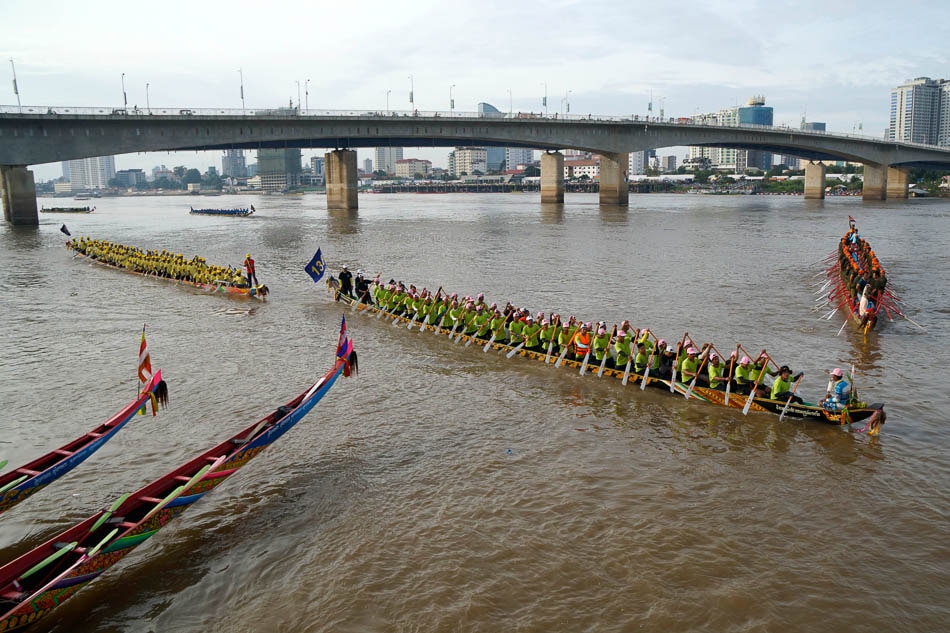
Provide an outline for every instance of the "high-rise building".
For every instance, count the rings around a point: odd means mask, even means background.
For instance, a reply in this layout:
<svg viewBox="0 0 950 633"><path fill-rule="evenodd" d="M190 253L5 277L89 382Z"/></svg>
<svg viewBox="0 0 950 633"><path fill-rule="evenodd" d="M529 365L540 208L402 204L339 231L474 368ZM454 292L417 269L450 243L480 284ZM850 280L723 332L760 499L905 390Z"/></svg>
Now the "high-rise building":
<svg viewBox="0 0 950 633"><path fill-rule="evenodd" d="M120 187L131 188L141 184L145 184L146 180L145 174L142 169L129 169L127 170L120 170L116 172L115 179Z"/></svg>
<svg viewBox="0 0 950 633"><path fill-rule="evenodd" d="M513 170L517 169L519 165L527 166L534 163L534 150L526 148L506 148L506 166L507 170Z"/></svg>
<svg viewBox="0 0 950 633"><path fill-rule="evenodd" d="M314 182L322 183L325 178L325 158L321 156L312 156L310 160L310 170ZM368 158L365 162L370 163L370 172L371 170L371 162Z"/></svg>
<svg viewBox="0 0 950 633"><path fill-rule="evenodd" d="M395 175L395 170L396 162L403 158L403 147L377 147L375 150L375 158L374 165L375 171L381 171L388 175Z"/></svg>
<svg viewBox="0 0 950 633"><path fill-rule="evenodd" d="M773 123L773 108L765 105L765 98L761 96L754 96L747 101L747 105L738 108L738 121L740 125L760 125L772 127ZM745 167L764 171L768 171L772 166L772 152L753 150L745 150ZM737 161L737 171L739 166Z"/></svg>
<svg viewBox="0 0 950 633"><path fill-rule="evenodd" d="M240 149L227 149L222 159L222 176L241 178L247 177L247 173L244 150Z"/></svg>
<svg viewBox="0 0 950 633"><path fill-rule="evenodd" d="M887 136L889 140L946 146L950 145L950 81L943 79L935 80L925 77L920 77L906 82L891 91L890 118Z"/></svg>
<svg viewBox="0 0 950 633"><path fill-rule="evenodd" d="M109 186L108 182L116 176L114 156L103 156L90 158L73 160L69 161L68 172L73 191L80 190L103 189Z"/></svg>
<svg viewBox="0 0 950 633"><path fill-rule="evenodd" d="M771 168L772 158L771 152L725 148L690 146L689 151L689 159L708 159L713 168L723 170L732 170L740 173L749 168L767 170ZM715 113L700 114L691 118L697 123L711 123L722 126L755 125L773 126L773 108L765 106L765 97L756 96L749 99L746 105L723 109ZM692 163L698 164L699 160Z"/></svg>
<svg viewBox="0 0 950 633"><path fill-rule="evenodd" d="M396 162L395 174L397 178L413 178L418 174L424 178L428 177L431 170L431 161L413 158L401 159Z"/></svg>
<svg viewBox="0 0 950 633"><path fill-rule="evenodd" d="M302 171L301 160L301 151L297 148L286 148L284 149L259 149L258 154L257 173L261 180L261 188L265 191L284 191L301 186L300 176Z"/></svg>
<svg viewBox="0 0 950 633"><path fill-rule="evenodd" d="M363 162L363 172L367 174L371 174L373 170L373 164L372 159L366 158Z"/></svg>
<svg viewBox="0 0 950 633"><path fill-rule="evenodd" d="M457 147L449 156L449 171L453 176L474 175L476 171L481 174L487 174L487 150L483 147Z"/></svg>

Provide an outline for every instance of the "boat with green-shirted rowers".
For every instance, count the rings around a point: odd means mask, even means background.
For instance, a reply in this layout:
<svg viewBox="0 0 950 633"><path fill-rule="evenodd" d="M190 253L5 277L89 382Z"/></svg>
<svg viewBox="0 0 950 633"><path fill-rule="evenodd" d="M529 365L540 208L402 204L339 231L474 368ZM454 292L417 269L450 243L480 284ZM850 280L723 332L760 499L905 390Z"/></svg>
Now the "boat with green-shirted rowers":
<svg viewBox="0 0 950 633"><path fill-rule="evenodd" d="M567 354L582 323L573 318L565 325L558 323L530 346L518 333L525 326L512 323L511 311L506 309L492 322L474 327L461 316L457 306L450 309L454 295L421 297L419 292L407 305L384 291L374 299L368 291L362 301L339 292L339 280L331 276L327 280L327 288L334 298L351 306L351 310L373 315L394 325L405 324L407 328L440 334L457 343L464 342L466 347L477 345L485 351L496 350L510 358L516 355L559 367L566 366L583 375L594 374L619 380L626 388L650 389L748 413L753 411L841 426L864 422L864 427L855 431L877 436L886 419L883 402L870 404L859 400L854 392L846 406L835 408L818 403L796 402L797 398L773 399L762 394L764 376L776 373L768 368L770 360L764 350L757 358L764 360L754 384L737 385L735 381L725 380L724 376L734 376L733 368L738 361L737 354L729 354L728 373L724 371L716 388L711 388L705 374L707 360L715 355L713 345L706 345L697 357L700 363L695 373L705 376L702 380L678 381L675 368L671 373L660 370L661 343L665 343L647 330L629 331L625 339L628 353L619 355L617 361L612 357L616 352L616 327L599 359L589 352L582 358ZM639 373L635 367L630 341L646 343L648 357ZM692 344L687 333L675 347L665 346L678 360ZM588 350L596 347L591 337ZM737 393L733 388L743 388L744 394ZM532 328L529 337L536 337L536 331ZM478 298L487 311L490 306ZM434 304L435 312L427 311Z"/></svg>

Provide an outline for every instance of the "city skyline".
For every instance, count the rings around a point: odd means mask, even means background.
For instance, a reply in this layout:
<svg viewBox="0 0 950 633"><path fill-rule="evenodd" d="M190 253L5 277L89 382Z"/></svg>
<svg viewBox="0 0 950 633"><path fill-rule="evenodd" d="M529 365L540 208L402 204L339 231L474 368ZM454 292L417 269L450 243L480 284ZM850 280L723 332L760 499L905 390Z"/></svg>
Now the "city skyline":
<svg viewBox="0 0 950 633"><path fill-rule="evenodd" d="M273 11L261 12L259 3L233 2L225 13L210 5L190 5L187 19L149 19L149 42L142 42L142 30L133 27L149 10L107 0L60 4L9 0L0 5L0 52L10 61L0 79L0 105L95 106L272 108L294 102L313 109L476 111L478 102L488 102L503 111L563 112L620 115L689 116L742 104L752 95L763 95L775 111L774 124L798 127L802 118L827 122L828 131L882 137L888 125L890 90L915 77L944 78L949 55L944 44L950 6L935 2L912 2L902 7L905 23L892 20L892 2L843 3L738 1L680 2L671 10L656 10L596 0L514 4L489 1L470 6L423 3L407 5L368 1L357 5L272 5ZM117 156L117 168L150 168L161 163L203 168L220 164L220 153L181 152ZM406 149L406 153L445 167L451 148ZM239 40L225 59L209 53L208 41L231 37ZM59 177L59 164L33 167L39 181ZM902 36L915 18L926 17L927 28ZM373 156L370 149L359 151L360 160ZM13 92L14 63L19 94Z"/></svg>

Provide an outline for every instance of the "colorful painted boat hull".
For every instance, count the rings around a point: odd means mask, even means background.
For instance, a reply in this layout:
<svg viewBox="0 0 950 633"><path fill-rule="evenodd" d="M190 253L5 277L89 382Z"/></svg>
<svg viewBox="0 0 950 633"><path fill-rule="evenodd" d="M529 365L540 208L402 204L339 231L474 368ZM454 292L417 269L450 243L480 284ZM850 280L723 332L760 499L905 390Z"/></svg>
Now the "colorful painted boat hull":
<svg viewBox="0 0 950 633"><path fill-rule="evenodd" d="M78 466L117 434L151 399L154 394L165 389L160 368L155 373L138 397L111 418L91 431L76 439L19 468L14 469L0 477L0 515Z"/></svg>
<svg viewBox="0 0 950 633"><path fill-rule="evenodd" d="M333 367L307 390L280 407L276 411L134 493L121 498L109 509L100 511L0 569L0 632L16 630L36 622L111 567L229 477L293 427L325 396L340 374L348 370L349 355L337 358Z"/></svg>

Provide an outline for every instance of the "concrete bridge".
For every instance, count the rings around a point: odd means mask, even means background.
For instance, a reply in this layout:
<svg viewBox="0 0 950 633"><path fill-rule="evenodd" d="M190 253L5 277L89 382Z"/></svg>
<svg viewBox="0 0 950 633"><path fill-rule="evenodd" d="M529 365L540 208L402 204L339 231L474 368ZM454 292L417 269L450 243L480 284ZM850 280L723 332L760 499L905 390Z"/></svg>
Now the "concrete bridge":
<svg viewBox="0 0 950 633"><path fill-rule="evenodd" d="M601 155L600 200L606 204L628 205L627 166L630 152L674 146L705 146L730 147L792 155L806 159L805 198L824 198L825 160L845 160L865 164L864 199L873 200L907 197L908 170L915 167L950 169L950 150L923 145L891 142L861 136L752 125L726 126L693 123L687 120L521 113L326 111L285 108L263 110L192 109L133 109L0 106L0 175L5 219L15 224L38 224L34 180L29 165L106 155L158 151L282 148L325 148L328 208L357 209L357 172L355 147L408 147L502 146L542 149L542 202L564 202L563 149L580 149Z"/></svg>

